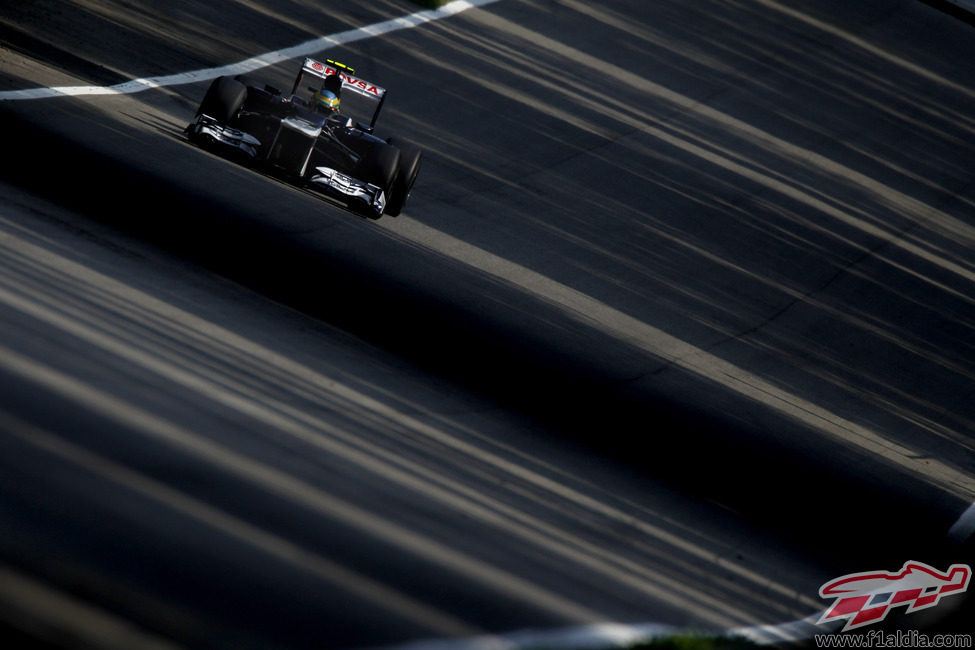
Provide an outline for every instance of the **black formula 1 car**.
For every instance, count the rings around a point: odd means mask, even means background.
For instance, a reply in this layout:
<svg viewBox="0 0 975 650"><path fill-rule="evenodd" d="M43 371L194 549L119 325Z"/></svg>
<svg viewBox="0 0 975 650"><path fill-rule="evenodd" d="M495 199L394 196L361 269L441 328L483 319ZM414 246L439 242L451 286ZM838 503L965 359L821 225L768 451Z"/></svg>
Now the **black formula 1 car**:
<svg viewBox="0 0 975 650"><path fill-rule="evenodd" d="M386 97L385 89L355 76L352 68L331 60L323 62L306 57L288 97L270 85L260 86L245 76L219 77L213 81L202 100L194 120L185 130L189 140L205 148L253 165L270 174L337 200L355 212L376 219L384 214L396 216L401 213L418 175L422 157L421 150L413 144L394 138L382 139L374 135L374 129Z"/></svg>

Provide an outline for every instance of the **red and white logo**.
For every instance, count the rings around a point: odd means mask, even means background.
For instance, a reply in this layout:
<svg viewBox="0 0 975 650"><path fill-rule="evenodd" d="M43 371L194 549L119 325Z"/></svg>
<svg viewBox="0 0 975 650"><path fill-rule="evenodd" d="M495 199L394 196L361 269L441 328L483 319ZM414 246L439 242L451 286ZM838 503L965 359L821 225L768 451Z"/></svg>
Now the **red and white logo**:
<svg viewBox="0 0 975 650"><path fill-rule="evenodd" d="M971 575L971 566L963 564L952 564L945 573L921 562L910 561L898 572L873 571L845 575L827 582L820 587L819 596L825 599L836 598L835 602L820 618L819 623L848 618L843 631L882 621L892 607L906 605L908 613L935 606L939 603L942 596L960 594L967 590Z"/></svg>

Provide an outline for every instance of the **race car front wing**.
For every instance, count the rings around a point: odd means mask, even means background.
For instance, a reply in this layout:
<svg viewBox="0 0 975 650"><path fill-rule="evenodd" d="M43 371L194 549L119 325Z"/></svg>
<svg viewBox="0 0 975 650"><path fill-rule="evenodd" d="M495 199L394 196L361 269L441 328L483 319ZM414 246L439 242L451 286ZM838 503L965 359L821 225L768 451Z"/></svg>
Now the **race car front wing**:
<svg viewBox="0 0 975 650"><path fill-rule="evenodd" d="M309 181L320 190L331 195L336 193L364 203L378 215L382 214L387 200L384 191L378 186L364 182L327 167L321 166L315 168L315 173L310 176Z"/></svg>
<svg viewBox="0 0 975 650"><path fill-rule="evenodd" d="M200 114L195 121L187 126L185 131L189 139L201 145L227 150L231 153L243 154L250 158L257 158L257 148L261 145L259 140L247 133L224 125L215 119L205 114Z"/></svg>
<svg viewBox="0 0 975 650"><path fill-rule="evenodd" d="M360 180L325 166L316 166L306 179L311 188L330 196L358 202L369 210L377 217L383 213L387 200L385 193L380 187ZM202 113L185 130L189 139L207 148L222 150L232 155L241 155L252 160L256 160L261 142L250 134L227 126ZM302 169L301 176L306 173Z"/></svg>

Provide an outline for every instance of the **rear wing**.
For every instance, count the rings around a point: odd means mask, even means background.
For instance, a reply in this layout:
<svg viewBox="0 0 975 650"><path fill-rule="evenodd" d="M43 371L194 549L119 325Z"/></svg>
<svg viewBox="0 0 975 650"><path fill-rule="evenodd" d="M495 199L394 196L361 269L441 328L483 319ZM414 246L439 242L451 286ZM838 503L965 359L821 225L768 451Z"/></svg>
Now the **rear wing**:
<svg viewBox="0 0 975 650"><path fill-rule="evenodd" d="M378 103L372 117L371 125L374 127L386 95L386 89L353 75L353 69L340 63L328 59L324 63L311 58L305 58L300 72L296 79L292 94L297 93L305 75L310 75L324 80L336 74L342 81L342 90L348 90Z"/></svg>

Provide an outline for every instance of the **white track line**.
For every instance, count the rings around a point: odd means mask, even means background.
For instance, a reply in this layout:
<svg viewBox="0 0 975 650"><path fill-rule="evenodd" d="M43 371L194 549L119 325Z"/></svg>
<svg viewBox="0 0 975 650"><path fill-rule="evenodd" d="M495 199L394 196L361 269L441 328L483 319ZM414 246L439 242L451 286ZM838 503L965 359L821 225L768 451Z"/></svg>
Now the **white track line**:
<svg viewBox="0 0 975 650"><path fill-rule="evenodd" d="M215 68L210 68L156 77L138 79L110 86L80 86L46 87L7 91L0 91L0 101L33 100L67 96L132 94L155 88L187 84L210 80L220 76L229 76L248 73L262 68L309 55L342 45L418 26L455 15L468 9L493 3L499 0L454 0L437 9L421 11L401 17L338 33L324 36L287 48L259 55L237 63Z"/></svg>

